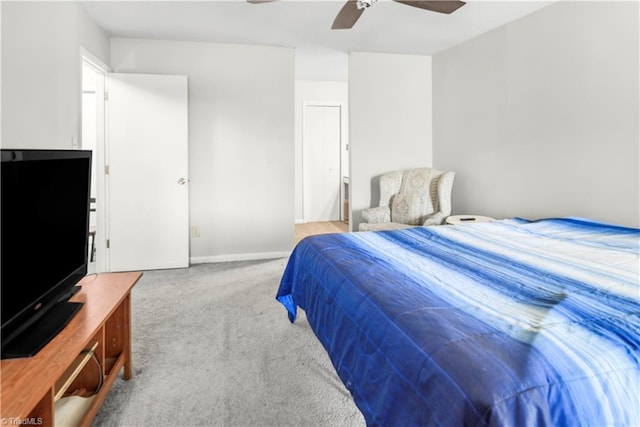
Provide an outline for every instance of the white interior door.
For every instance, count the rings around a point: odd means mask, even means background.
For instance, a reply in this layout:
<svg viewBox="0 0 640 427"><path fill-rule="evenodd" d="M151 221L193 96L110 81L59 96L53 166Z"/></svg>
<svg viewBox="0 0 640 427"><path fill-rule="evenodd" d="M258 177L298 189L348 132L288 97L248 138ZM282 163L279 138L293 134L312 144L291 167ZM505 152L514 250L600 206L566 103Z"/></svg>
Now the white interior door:
<svg viewBox="0 0 640 427"><path fill-rule="evenodd" d="M341 134L341 106L308 104L304 106L303 127L303 186L304 218L306 222L317 221L337 221L340 217L340 188L341 184L340 169Z"/></svg>
<svg viewBox="0 0 640 427"><path fill-rule="evenodd" d="M188 169L188 107L187 76L179 76L131 74L109 74L107 82L108 88L108 142L107 146L108 182L108 255L109 271L125 271L187 267L189 262Z"/></svg>

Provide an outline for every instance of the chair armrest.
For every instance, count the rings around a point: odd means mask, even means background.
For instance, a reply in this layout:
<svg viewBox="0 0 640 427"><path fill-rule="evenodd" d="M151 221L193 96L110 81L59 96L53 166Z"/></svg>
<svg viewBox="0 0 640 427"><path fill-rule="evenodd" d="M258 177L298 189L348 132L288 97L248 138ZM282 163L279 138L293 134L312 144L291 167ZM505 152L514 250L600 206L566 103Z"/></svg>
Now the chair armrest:
<svg viewBox="0 0 640 427"><path fill-rule="evenodd" d="M387 223L391 221L390 208L387 206L381 206L377 207L366 209L362 211L362 215L364 220L369 223Z"/></svg>
<svg viewBox="0 0 640 427"><path fill-rule="evenodd" d="M441 211L440 211L433 214L429 215L423 223L422 225L424 226L437 225L441 225L445 220L448 215L445 215L445 213Z"/></svg>

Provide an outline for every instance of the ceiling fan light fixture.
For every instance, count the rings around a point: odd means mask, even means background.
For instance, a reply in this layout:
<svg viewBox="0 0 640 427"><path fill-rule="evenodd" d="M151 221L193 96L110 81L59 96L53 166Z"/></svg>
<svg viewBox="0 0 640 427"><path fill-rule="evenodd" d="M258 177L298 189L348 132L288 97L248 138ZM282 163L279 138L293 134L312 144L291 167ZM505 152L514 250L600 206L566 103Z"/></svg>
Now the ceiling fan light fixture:
<svg viewBox="0 0 640 427"><path fill-rule="evenodd" d="M357 8L360 9L365 9L373 5L378 0L357 0Z"/></svg>

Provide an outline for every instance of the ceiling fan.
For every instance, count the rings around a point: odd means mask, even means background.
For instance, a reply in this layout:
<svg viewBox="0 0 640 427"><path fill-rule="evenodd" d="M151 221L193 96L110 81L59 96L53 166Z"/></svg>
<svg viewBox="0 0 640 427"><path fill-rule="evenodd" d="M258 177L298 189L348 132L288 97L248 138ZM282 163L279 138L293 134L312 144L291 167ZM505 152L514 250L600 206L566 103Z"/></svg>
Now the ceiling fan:
<svg viewBox="0 0 640 427"><path fill-rule="evenodd" d="M353 27L357 21L367 8L371 7L378 0L348 0L339 12L332 25L331 29L349 29ZM465 1L443 0L392 0L394 1L403 4L426 10L447 14L454 12L465 4ZM249 3L256 4L271 2L276 0L247 0Z"/></svg>

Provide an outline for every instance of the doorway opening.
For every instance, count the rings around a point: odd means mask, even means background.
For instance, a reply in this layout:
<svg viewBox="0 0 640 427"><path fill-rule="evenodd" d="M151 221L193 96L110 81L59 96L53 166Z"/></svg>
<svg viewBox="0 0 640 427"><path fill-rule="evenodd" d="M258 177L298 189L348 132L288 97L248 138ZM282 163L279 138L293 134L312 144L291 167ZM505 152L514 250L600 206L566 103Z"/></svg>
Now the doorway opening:
<svg viewBox="0 0 640 427"><path fill-rule="evenodd" d="M345 232L349 230L348 219L348 151L346 121L346 100L334 101L310 101L302 100L302 109L301 180L302 221L296 221L295 232L295 243L307 235L320 234L328 232ZM346 85L334 91L339 95L343 94L346 99Z"/></svg>
<svg viewBox="0 0 640 427"><path fill-rule="evenodd" d="M105 162L104 156L105 150L105 81L108 70L107 66L84 49L81 49L81 148L92 151L91 182L90 205L88 258L89 262L88 273L96 273L105 271L107 253L105 249L106 234L105 203L105 191L104 174L98 172L103 170Z"/></svg>

